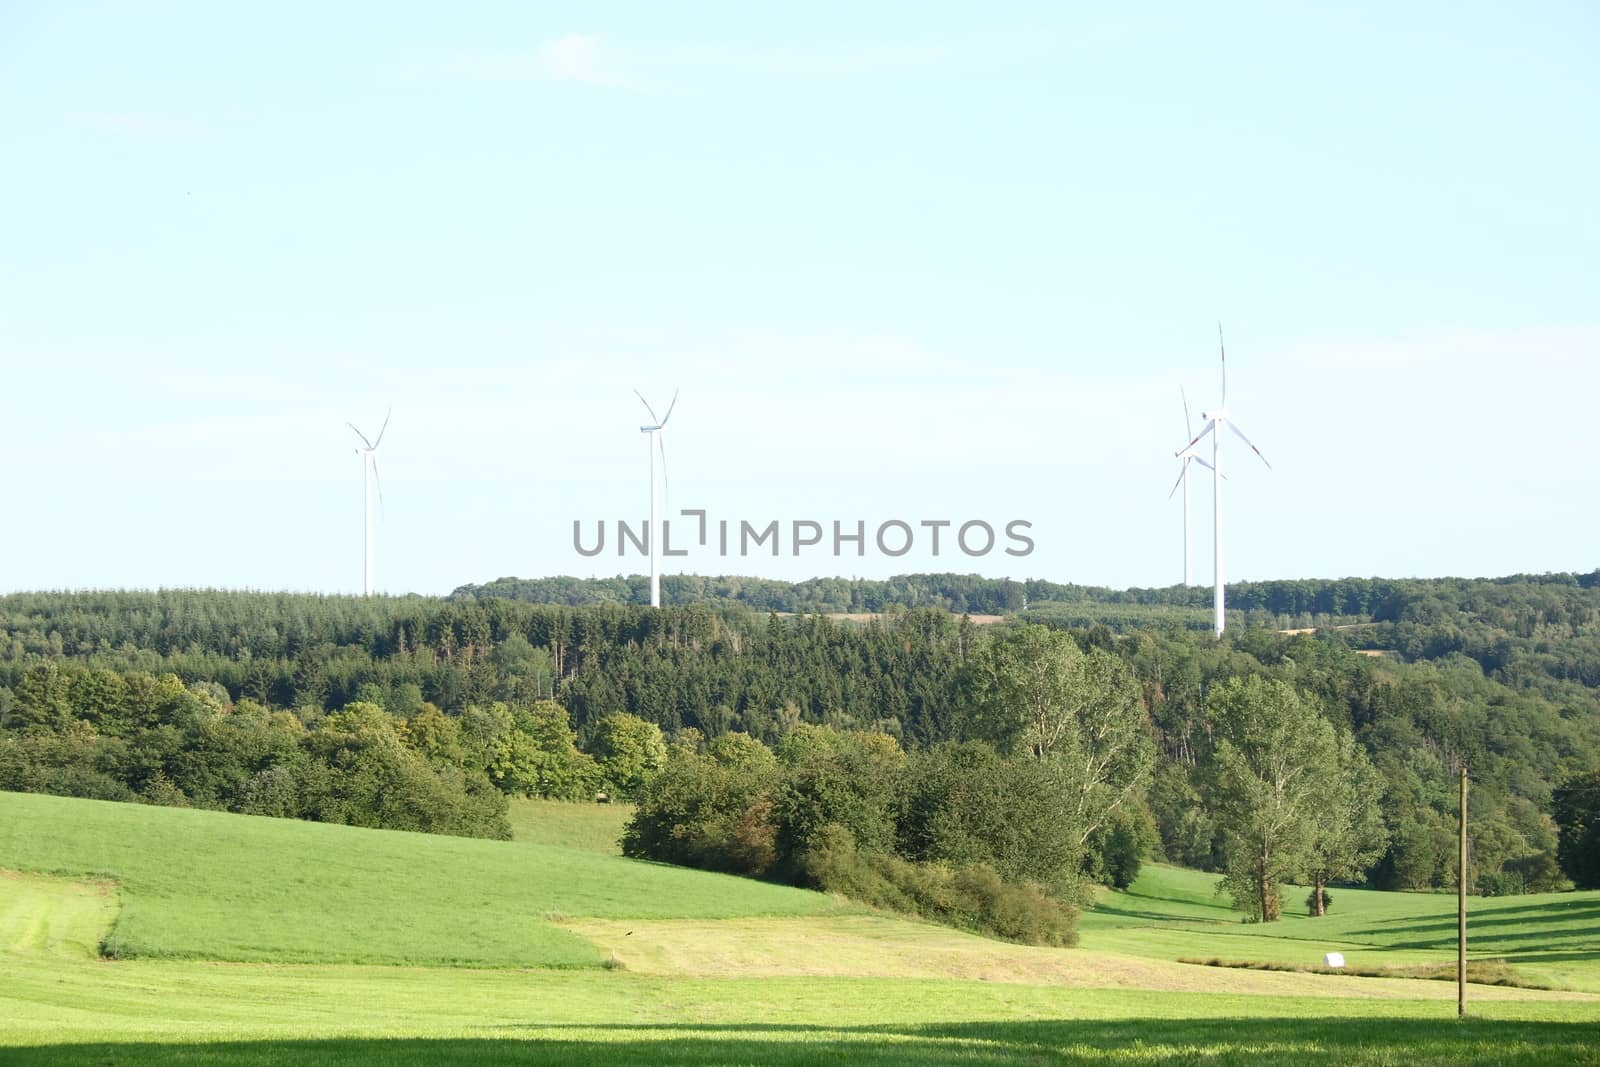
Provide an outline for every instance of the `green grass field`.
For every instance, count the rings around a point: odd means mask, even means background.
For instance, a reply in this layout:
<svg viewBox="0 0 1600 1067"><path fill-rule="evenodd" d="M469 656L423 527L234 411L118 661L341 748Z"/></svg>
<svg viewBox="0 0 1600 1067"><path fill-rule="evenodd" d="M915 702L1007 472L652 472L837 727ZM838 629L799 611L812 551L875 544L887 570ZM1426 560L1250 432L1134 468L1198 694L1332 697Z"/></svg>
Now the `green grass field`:
<svg viewBox="0 0 1600 1067"><path fill-rule="evenodd" d="M583 804L512 797L510 804L510 817L514 841L579 849L611 855L621 855L620 840L625 825L633 813L633 805L625 803Z"/></svg>
<svg viewBox="0 0 1600 1067"><path fill-rule="evenodd" d="M1186 954L1300 960L1337 934L1378 958L1439 955L1434 925L1453 899L1336 890L1334 916L1286 921L1270 935L1239 925L1211 894L1212 877L1159 866L1083 919L1083 947L1066 951L1018 946L838 905L825 896L538 843L557 833L594 845L608 829L552 824L595 817L587 807L524 813L540 830L515 842L480 842L187 811L0 793L0 902L0 1060L8 1064L817 1063L1233 1063L1295 1060L1311 1064L1600 1063L1600 995L1473 987L1474 1018L1457 1023L1450 983L1226 970L1175 963ZM1595 953L1583 919L1600 894L1482 901L1485 950L1539 941L1584 984ZM99 958L104 940L122 943L122 959ZM620 968L594 965L615 951Z"/></svg>

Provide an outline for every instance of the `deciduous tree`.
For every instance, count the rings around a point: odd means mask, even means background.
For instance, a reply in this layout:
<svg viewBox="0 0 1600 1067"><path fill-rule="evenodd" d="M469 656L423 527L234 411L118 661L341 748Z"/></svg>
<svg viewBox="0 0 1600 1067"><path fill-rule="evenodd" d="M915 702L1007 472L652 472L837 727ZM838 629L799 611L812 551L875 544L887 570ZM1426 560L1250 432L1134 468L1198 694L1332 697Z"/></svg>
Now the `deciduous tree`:
<svg viewBox="0 0 1600 1067"><path fill-rule="evenodd" d="M1563 869L1580 889L1600 889L1600 771L1567 778L1553 793L1554 816L1559 828L1558 858Z"/></svg>
<svg viewBox="0 0 1600 1067"><path fill-rule="evenodd" d="M1349 732L1340 732L1335 741L1335 755L1331 777L1324 778L1321 802L1312 810L1312 834L1305 873L1312 885L1312 914L1320 917L1326 914L1325 888L1330 881L1362 880L1365 870L1381 857L1389 839L1379 804L1384 783L1359 744Z"/></svg>
<svg viewBox="0 0 1600 1067"><path fill-rule="evenodd" d="M1332 727L1286 683L1254 676L1232 679L1214 688L1206 706L1218 738L1209 797L1226 841L1226 872L1222 884L1240 908L1263 922L1279 919L1282 905L1278 885L1301 874L1306 868L1315 834L1317 811L1338 771L1338 748Z"/></svg>

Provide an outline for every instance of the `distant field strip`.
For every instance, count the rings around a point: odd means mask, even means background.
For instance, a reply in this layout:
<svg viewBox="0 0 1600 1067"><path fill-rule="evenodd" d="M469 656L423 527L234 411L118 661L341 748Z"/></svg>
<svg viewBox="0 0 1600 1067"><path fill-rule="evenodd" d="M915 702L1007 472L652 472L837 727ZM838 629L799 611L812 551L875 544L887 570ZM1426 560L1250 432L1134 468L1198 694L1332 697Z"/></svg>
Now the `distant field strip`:
<svg viewBox="0 0 1600 1067"><path fill-rule="evenodd" d="M514 840L527 843L581 849L611 855L621 855L620 840L624 827L633 814L634 806L626 803L575 803L514 797L510 801L509 814Z"/></svg>
<svg viewBox="0 0 1600 1067"><path fill-rule="evenodd" d="M564 925L618 956L632 974L717 978L818 977L863 977L970 980L1102 989L1110 988L1285 996L1454 999L1455 990L1438 982L1213 968L1170 961L1080 949L1066 950L1008 944L940 926L881 916L864 915L774 919L686 920L571 920ZM1487 986L1473 989L1473 999L1538 1000L1552 996L1543 992ZM1580 993L1557 993L1554 998L1600 1004L1600 998Z"/></svg>

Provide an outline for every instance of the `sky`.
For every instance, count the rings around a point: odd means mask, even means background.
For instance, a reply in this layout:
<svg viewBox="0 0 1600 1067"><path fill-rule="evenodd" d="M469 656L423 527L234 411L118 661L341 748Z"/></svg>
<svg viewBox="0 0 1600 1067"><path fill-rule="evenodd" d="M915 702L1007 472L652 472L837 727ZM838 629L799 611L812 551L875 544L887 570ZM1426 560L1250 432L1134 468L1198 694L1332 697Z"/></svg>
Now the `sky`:
<svg viewBox="0 0 1600 1067"><path fill-rule="evenodd" d="M1585 2L1229 5L586 3L10 3L0 7L0 449L5 454L0 589L201 586L359 592L362 579L362 464L348 420L372 436L391 407L375 536L378 589L434 594L502 576L639 574L646 559L575 552L572 525L643 521L650 491L640 389L659 412L682 389L669 429L664 513L786 525L781 555L720 556L712 544L663 562L668 573L880 576L932 569L1132 587L1183 579L1178 450L1219 397L1217 324L1226 330L1229 410L1272 467L1228 437L1224 502L1228 579L1501 574L1600 567L1593 425L1600 392L1600 9ZM1029 522L1030 556L967 555L919 537L903 557L879 553L870 534L887 521ZM794 519L867 526L867 555L790 547ZM1194 579L1212 581L1212 483L1192 483Z"/></svg>

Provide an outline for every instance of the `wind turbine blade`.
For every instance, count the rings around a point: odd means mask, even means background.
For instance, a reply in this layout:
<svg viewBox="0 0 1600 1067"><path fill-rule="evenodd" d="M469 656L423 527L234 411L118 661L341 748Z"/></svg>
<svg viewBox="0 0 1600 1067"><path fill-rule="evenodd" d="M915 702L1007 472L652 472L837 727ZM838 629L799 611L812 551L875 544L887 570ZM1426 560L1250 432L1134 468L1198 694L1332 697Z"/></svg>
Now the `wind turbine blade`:
<svg viewBox="0 0 1600 1067"><path fill-rule="evenodd" d="M379 498L380 504L380 513L384 513L384 502L378 465L376 454L372 454L370 458L372 464L374 480Z"/></svg>
<svg viewBox="0 0 1600 1067"><path fill-rule="evenodd" d="M1219 320L1218 324L1219 340L1219 351L1221 362L1221 378L1222 396L1221 407L1226 411L1226 366L1225 347L1223 339L1223 332L1222 325Z"/></svg>
<svg viewBox="0 0 1600 1067"><path fill-rule="evenodd" d="M665 426L671 415L676 403L679 394L679 390L675 388L674 394L667 410L666 416L661 421L661 425Z"/></svg>
<svg viewBox="0 0 1600 1067"><path fill-rule="evenodd" d="M1205 429L1188 442L1183 448L1174 453L1177 456L1181 456L1184 452L1193 447L1208 435L1211 434L1215 426L1214 422L1208 421Z"/></svg>
<svg viewBox="0 0 1600 1067"><path fill-rule="evenodd" d="M1190 411L1187 404L1186 393L1180 384L1180 393L1183 403L1185 413L1186 427L1186 435L1192 437L1193 435Z"/></svg>
<svg viewBox="0 0 1600 1067"><path fill-rule="evenodd" d="M1185 460L1179 475L1173 486L1168 498L1170 501L1185 479L1187 472L1187 467L1188 461Z"/></svg>
<svg viewBox="0 0 1600 1067"><path fill-rule="evenodd" d="M392 413L392 407L386 412L386 416L375 443L371 446L375 449L380 445Z"/></svg>
<svg viewBox="0 0 1600 1067"><path fill-rule="evenodd" d="M347 422L347 426L349 426L365 444L369 450L374 446L359 429L355 427L353 423Z"/></svg>
<svg viewBox="0 0 1600 1067"><path fill-rule="evenodd" d="M1227 420L1227 424L1231 430L1242 439L1270 470L1271 464L1260 451L1237 426L1231 420Z"/></svg>
<svg viewBox="0 0 1600 1067"><path fill-rule="evenodd" d="M1202 466L1210 470L1214 471L1215 469L1211 463L1207 461L1199 455L1194 455L1189 457Z"/></svg>
<svg viewBox="0 0 1600 1067"><path fill-rule="evenodd" d="M654 411L639 391L636 388L634 391L646 408L651 417L652 421L655 425L660 425L662 420L657 417Z"/></svg>

